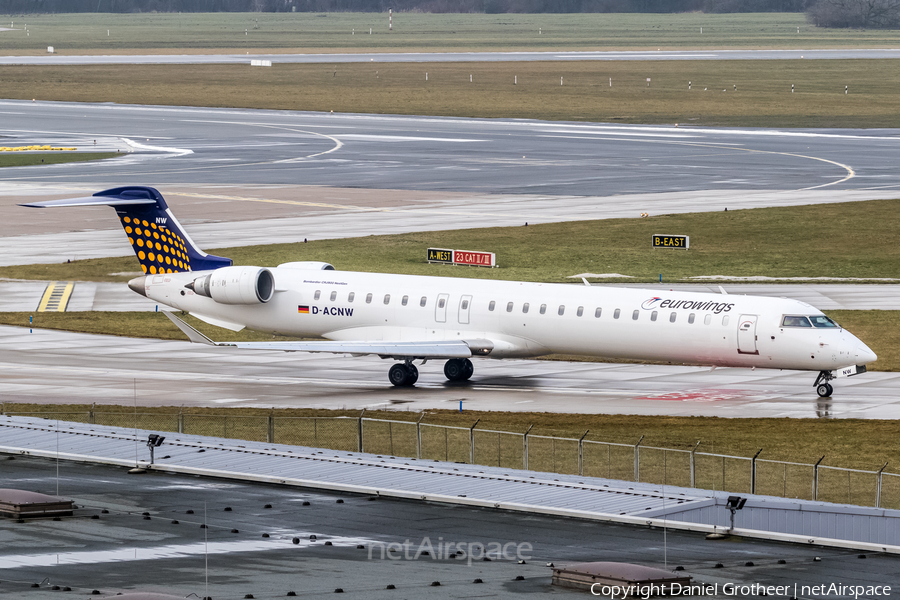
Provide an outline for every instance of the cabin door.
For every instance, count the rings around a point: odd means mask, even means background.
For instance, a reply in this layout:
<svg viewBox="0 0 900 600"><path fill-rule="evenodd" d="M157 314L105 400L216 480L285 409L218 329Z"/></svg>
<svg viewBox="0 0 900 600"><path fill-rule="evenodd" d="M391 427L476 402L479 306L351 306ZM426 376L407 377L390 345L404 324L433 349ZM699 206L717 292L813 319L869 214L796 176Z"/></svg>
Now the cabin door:
<svg viewBox="0 0 900 600"><path fill-rule="evenodd" d="M738 354L759 354L757 347L757 343L756 328L758 315L742 315L739 320L738 339Z"/></svg>
<svg viewBox="0 0 900 600"><path fill-rule="evenodd" d="M435 320L439 323L445 323L447 316L447 306L449 299L449 294L438 294L435 309Z"/></svg>

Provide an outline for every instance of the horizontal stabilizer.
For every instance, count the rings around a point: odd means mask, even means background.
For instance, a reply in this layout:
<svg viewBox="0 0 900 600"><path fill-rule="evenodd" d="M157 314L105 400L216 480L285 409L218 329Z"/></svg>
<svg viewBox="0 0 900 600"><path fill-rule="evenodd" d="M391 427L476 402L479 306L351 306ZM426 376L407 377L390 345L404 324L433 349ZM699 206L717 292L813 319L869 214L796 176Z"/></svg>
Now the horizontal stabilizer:
<svg viewBox="0 0 900 600"><path fill-rule="evenodd" d="M127 206L156 204L156 200L147 198L126 198L93 196L82 197L22 204L18 205L25 207L42 208L65 207L115 206Z"/></svg>
<svg viewBox="0 0 900 600"><path fill-rule="evenodd" d="M474 354L467 343L461 340L437 341L411 341L407 342L393 341L293 341L259 342L214 342L179 318L167 311L163 311L166 316L187 335L191 342L217 346L256 350L294 351L362 355L375 355L398 359L469 358Z"/></svg>

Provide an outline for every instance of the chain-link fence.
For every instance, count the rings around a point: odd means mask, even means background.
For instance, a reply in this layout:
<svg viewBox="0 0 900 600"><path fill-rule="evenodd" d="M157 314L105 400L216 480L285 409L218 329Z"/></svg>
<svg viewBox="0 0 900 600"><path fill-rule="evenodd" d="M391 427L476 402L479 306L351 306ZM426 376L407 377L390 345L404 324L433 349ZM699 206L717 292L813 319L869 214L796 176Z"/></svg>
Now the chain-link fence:
<svg viewBox="0 0 900 600"><path fill-rule="evenodd" d="M445 461L661 484L666 485L900 509L900 474L885 472L887 464L877 471L840 468L817 464L807 464L763 459L744 457L698 452L698 445L689 450L642 446L642 439L633 445L585 439L587 432L580 438L569 438L518 432L477 429L477 422L470 427L450 426L412 421L387 420L364 417L303 417L222 415L183 413L114 413L94 410L78 412L19 412L7 405L1 405L0 414L104 425L127 430L138 429L305 446L351 452Z"/></svg>

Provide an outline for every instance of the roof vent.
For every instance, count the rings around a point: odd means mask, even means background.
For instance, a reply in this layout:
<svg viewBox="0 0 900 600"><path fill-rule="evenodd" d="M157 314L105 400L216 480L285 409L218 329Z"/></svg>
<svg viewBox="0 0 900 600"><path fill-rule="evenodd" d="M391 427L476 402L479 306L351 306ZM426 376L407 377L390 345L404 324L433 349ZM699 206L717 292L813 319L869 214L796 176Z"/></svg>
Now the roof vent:
<svg viewBox="0 0 900 600"><path fill-rule="evenodd" d="M590 590L594 584L605 585L632 586L647 587L651 595L657 595L675 584L688 585L692 579L689 575L677 574L665 570L636 564L612 562L591 562L589 563L580 563L553 569L552 584L564 587L586 590Z"/></svg>
<svg viewBox="0 0 900 600"><path fill-rule="evenodd" d="M22 490L0 488L0 516L18 519L23 518L72 516L74 508L74 501L39 493Z"/></svg>

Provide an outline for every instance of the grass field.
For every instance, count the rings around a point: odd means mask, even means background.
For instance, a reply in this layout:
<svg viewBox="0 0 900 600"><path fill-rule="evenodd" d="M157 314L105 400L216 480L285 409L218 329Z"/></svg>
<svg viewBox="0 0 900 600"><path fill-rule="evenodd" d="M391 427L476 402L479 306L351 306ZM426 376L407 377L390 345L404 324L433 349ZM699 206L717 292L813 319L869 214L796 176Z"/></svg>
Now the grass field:
<svg viewBox="0 0 900 600"><path fill-rule="evenodd" d="M422 423L471 427L479 419L477 429L522 433L534 424L531 434L579 438L588 430L588 440L634 445L643 434L643 446L689 450L700 440L700 451L749 457L762 448L761 458L813 463L824 455L824 465L876 470L886 461L895 466L900 460L900 422L890 421L839 419L741 419L706 417L677 417L509 412L447 411L429 411ZM359 412L306 409L266 409L207 407L171 407L140 407L141 427L154 427L146 420L152 415L171 417L180 411L187 415L211 417L307 417L359 416ZM21 404L3 403L5 413L60 412L72 413L70 420L84 420L73 415L95 411L95 422L134 427L134 407L126 404L97 406L57 404ZM368 418L416 422L422 415L403 411L365 411ZM193 431L205 435L221 435L210 422L210 429ZM814 410L815 402L811 400L810 411Z"/></svg>
<svg viewBox="0 0 900 600"><path fill-rule="evenodd" d="M900 247L895 242L896 216L900 208L900 200L873 201L652 216L648 218L611 219L496 228L484 228L391 235L203 250L234 259L235 264L269 266L297 260L326 261L343 270L547 282L573 282L570 276L582 273L618 273L633 277L619 281L654 283L662 273L664 282L689 281L696 276L744 276L852 278L900 278ZM16 279L105 281L125 282L131 277L112 274L140 271L137 259L123 246L124 257L80 260L67 264L32 265L0 267L0 277ZM496 252L499 269L429 264L424 261L427 247L462 248ZM662 232L686 234L692 239L690 251L652 250L650 236ZM827 235L819 235L822 223L828 223Z"/></svg>
<svg viewBox="0 0 900 600"><path fill-rule="evenodd" d="M422 63L276 64L270 68L252 68L246 65L1 66L0 73L6 98L93 102L373 113L608 122L777 127L900 127L895 91L900 83L900 60L785 60L781 61L667 61L467 63Z"/></svg>
<svg viewBox="0 0 900 600"><path fill-rule="evenodd" d="M13 167L68 163L73 162L82 162L112 158L121 155L116 153L85 153L68 152L64 153L0 153L0 168L5 167Z"/></svg>
<svg viewBox="0 0 900 600"><path fill-rule="evenodd" d="M815 28L807 23L802 13L724 14L435 14L394 12L392 32L388 30L387 13L246 13L13 15L1 20L0 25L17 29L0 33L0 54L41 54L53 45L59 54L192 52L342 52L489 50L549 50L756 48L896 47L900 37L898 31Z"/></svg>

